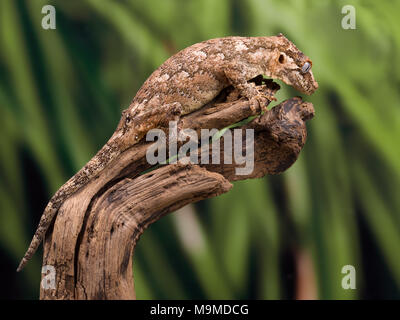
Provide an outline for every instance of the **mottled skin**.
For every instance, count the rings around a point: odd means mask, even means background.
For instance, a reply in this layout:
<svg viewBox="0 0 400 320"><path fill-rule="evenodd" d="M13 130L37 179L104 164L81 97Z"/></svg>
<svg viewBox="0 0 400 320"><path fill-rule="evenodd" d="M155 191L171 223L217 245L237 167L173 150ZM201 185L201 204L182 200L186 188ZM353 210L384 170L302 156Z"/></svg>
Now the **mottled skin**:
<svg viewBox="0 0 400 320"><path fill-rule="evenodd" d="M137 93L128 109L124 110L119 124L114 134L106 144L84 167L56 192L45 209L36 232L28 249L17 270L21 270L36 251L62 203L73 194L81 189L87 184L124 151L134 145L144 137L148 130L158 127L165 117L165 109L176 109L182 115L190 113L200 108L217 96L227 86L232 85L239 90L240 94L250 100L252 104L262 102L265 97L247 81L261 74L274 79L279 79L303 93L312 94L318 86L311 71L304 72L304 64L308 62L311 66L311 60L297 49L295 45L281 34L273 37L231 37L214 39L202 42L189 47L179 52L170 58L152 73Z"/></svg>

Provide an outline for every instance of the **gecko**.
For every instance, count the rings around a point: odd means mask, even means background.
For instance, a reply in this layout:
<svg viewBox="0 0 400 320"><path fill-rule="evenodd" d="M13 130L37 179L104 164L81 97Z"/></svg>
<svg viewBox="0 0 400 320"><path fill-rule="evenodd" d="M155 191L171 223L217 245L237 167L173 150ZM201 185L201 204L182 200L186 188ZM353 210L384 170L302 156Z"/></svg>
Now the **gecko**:
<svg viewBox="0 0 400 320"><path fill-rule="evenodd" d="M114 160L123 152L138 143L150 129L157 128L165 117L165 110L168 108L176 110L180 116L196 111L211 101L224 89L229 86L233 86L239 92L242 97L249 99L251 106L262 106L262 102L266 99L276 99L262 93L249 81L259 75L280 80L304 94L310 95L319 87L311 71L312 63L309 57L304 54L290 41L282 33L276 36L262 37L242 37L234 36L207 40L193 45L182 50L169 58L157 69L152 73L139 90L127 109L123 111L117 128L112 136L90 161L71 178L56 192L47 205L28 249L16 270L20 272L36 251L43 240L46 232L64 201L97 177Z"/></svg>

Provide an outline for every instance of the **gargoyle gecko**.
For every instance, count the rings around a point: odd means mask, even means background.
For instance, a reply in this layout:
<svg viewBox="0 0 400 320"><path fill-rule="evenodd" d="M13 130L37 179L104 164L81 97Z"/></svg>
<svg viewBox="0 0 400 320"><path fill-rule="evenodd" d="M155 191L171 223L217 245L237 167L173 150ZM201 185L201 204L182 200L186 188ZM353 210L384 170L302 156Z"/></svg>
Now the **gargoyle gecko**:
<svg viewBox="0 0 400 320"><path fill-rule="evenodd" d="M280 80L305 94L311 94L319 87L311 71L312 61L305 55L290 41L280 33L278 36L264 37L228 37L209 40L195 44L179 52L171 57L149 76L132 101L128 109L124 110L116 131L100 151L77 173L64 184L55 194L48 203L40 220L39 225L28 249L20 263L17 271L21 270L33 255L42 241L46 232L56 215L58 210L66 199L86 185L124 151L139 142L151 128L157 128L165 117L165 110L169 107L173 107L181 116L190 113L200 108L212 100L225 88L231 85L239 91L240 95L250 100L251 104L264 102L266 98L248 81L261 74L271 78Z"/></svg>

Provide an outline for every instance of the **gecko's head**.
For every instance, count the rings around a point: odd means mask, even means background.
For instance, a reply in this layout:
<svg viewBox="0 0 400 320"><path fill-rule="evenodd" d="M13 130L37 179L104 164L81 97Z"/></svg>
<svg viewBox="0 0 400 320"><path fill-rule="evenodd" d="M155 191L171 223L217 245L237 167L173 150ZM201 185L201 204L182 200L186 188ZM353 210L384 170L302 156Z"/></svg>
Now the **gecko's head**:
<svg viewBox="0 0 400 320"><path fill-rule="evenodd" d="M270 52L270 58L267 63L266 70L266 75L274 79L278 79L291 86L297 90L305 94L310 95L318 88L318 84L315 79L311 70L312 64L311 60L298 49L294 44L281 34L277 35L279 36L271 37L274 41L272 41L273 45Z"/></svg>

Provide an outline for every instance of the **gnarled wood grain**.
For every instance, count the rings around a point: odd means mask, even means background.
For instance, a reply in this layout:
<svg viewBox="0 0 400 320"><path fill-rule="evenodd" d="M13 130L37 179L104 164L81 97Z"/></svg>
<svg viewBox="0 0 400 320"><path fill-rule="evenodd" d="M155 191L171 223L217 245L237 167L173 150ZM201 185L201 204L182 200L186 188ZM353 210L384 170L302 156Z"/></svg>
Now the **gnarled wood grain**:
<svg viewBox="0 0 400 320"><path fill-rule="evenodd" d="M139 237L150 224L163 216L188 204L227 192L232 186L229 181L261 177L267 174L276 174L285 170L295 162L305 142L307 136L305 121L313 117L314 111L312 105L303 101L299 98L292 98L282 103L241 128L254 129L255 134L254 149L254 170L246 176L235 175L236 163L228 164L172 164L163 166L140 176L143 171L151 168L146 159L146 150L152 144L144 141L125 151L92 182L64 202L51 229L47 234L45 240L43 265L53 265L56 271L56 289L40 289L40 299L135 299L132 270L132 256ZM215 128L220 129L254 115L259 111L252 108L247 100L239 99L227 89L221 96L205 107L180 119L177 128L190 128L197 130L204 128ZM269 93L276 91L276 87L268 83L259 90L265 90ZM224 142L221 141L220 152L222 157ZM246 149L247 145L243 144L241 148Z"/></svg>

